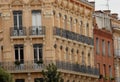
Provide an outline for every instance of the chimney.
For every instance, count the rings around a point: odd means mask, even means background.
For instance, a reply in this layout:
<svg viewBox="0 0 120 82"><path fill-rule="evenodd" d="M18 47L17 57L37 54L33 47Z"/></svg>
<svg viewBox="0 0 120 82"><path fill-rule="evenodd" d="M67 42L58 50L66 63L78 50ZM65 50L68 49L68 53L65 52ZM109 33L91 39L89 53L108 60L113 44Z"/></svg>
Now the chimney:
<svg viewBox="0 0 120 82"><path fill-rule="evenodd" d="M118 13L112 13L112 17L116 19L118 19Z"/></svg>
<svg viewBox="0 0 120 82"><path fill-rule="evenodd" d="M112 13L111 12L111 10L104 10L102 11L108 14Z"/></svg>

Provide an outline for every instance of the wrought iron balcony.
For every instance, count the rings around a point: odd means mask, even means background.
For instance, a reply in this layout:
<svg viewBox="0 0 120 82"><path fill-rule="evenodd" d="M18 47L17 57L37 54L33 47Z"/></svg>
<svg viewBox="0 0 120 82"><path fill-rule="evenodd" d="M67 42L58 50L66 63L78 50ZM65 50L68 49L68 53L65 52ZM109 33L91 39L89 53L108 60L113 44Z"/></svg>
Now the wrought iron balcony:
<svg viewBox="0 0 120 82"><path fill-rule="evenodd" d="M37 62L33 60L34 61L24 61L24 63L22 62L23 63L9 62L2 62L0 63L0 67L1 67L6 70L10 72L11 73L16 73L31 72L39 72L45 68L45 66L51 63L55 63L59 71L60 69L62 71L63 70L75 72L80 73L92 75L99 76L99 73L97 68L93 68L89 66L82 65L68 62L60 61L44 61L44 65L43 62Z"/></svg>
<svg viewBox="0 0 120 82"><path fill-rule="evenodd" d="M61 28L55 27L54 30L54 35L55 35L68 39L80 42L85 43L89 45L94 45L94 41L93 38L92 38L82 35L69 31Z"/></svg>
<svg viewBox="0 0 120 82"><path fill-rule="evenodd" d="M73 63L60 61L56 61L56 65L58 68L59 69L67 70L80 73L90 74L91 75L95 75L99 76L99 72L97 68L93 68L89 66L82 65Z"/></svg>
<svg viewBox="0 0 120 82"><path fill-rule="evenodd" d="M26 28L24 27L19 28L15 27L11 27L13 28L10 28L10 34L12 37L15 36L26 36Z"/></svg>
<svg viewBox="0 0 120 82"><path fill-rule="evenodd" d="M14 61L16 62L2 62L0 63L0 67L1 67L6 70L10 72L11 73L17 73L30 72L40 72L40 69L41 71L44 67L44 65L40 63L37 63L33 61L24 61L24 63L22 62L23 63L19 62L18 62Z"/></svg>
<svg viewBox="0 0 120 82"><path fill-rule="evenodd" d="M45 27L43 26L34 26L30 27L30 35L32 36L36 36L45 35Z"/></svg>
<svg viewBox="0 0 120 82"><path fill-rule="evenodd" d="M89 0L77 0L80 1L91 6L95 6L89 2L87 1Z"/></svg>

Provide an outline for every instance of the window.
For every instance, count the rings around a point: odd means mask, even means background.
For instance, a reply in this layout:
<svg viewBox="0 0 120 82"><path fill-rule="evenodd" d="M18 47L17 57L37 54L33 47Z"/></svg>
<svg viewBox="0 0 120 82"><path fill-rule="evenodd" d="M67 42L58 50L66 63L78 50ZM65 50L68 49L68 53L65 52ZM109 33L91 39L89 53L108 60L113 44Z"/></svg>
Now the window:
<svg viewBox="0 0 120 82"><path fill-rule="evenodd" d="M14 45L15 55L15 61L20 61L22 64L24 61L24 55L23 44L16 44L18 45Z"/></svg>
<svg viewBox="0 0 120 82"><path fill-rule="evenodd" d="M88 55L88 65L90 66L91 63L90 58L90 52Z"/></svg>
<svg viewBox="0 0 120 82"><path fill-rule="evenodd" d="M105 78L106 74L106 66L107 65L103 64L103 75Z"/></svg>
<svg viewBox="0 0 120 82"><path fill-rule="evenodd" d="M43 54L42 50L43 46L42 44L35 44L33 45L34 51L34 61L36 62L42 59L43 55Z"/></svg>
<svg viewBox="0 0 120 82"><path fill-rule="evenodd" d="M100 74L100 63L97 63L97 67L99 71Z"/></svg>
<svg viewBox="0 0 120 82"><path fill-rule="evenodd" d="M41 12L36 10L37 11L33 10L35 11L32 11L32 26L38 27L42 25L41 18Z"/></svg>
<svg viewBox="0 0 120 82"><path fill-rule="evenodd" d="M86 26L86 35L89 36L89 23L87 23Z"/></svg>
<svg viewBox="0 0 120 82"><path fill-rule="evenodd" d="M67 23L67 16L65 14L64 19L64 29L66 29Z"/></svg>
<svg viewBox="0 0 120 82"><path fill-rule="evenodd" d="M102 54L105 55L105 42L106 41L102 40Z"/></svg>
<svg viewBox="0 0 120 82"><path fill-rule="evenodd" d="M58 14L59 20L59 27L61 27L61 13Z"/></svg>
<svg viewBox="0 0 120 82"><path fill-rule="evenodd" d="M82 29L83 23L84 22L80 21L80 31L81 35L83 31Z"/></svg>
<svg viewBox="0 0 120 82"><path fill-rule="evenodd" d="M111 56L111 46L109 40L108 43L108 56Z"/></svg>
<svg viewBox="0 0 120 82"><path fill-rule="evenodd" d="M43 79L44 78L36 78L35 77L34 82L44 82Z"/></svg>
<svg viewBox="0 0 120 82"><path fill-rule="evenodd" d="M100 39L96 38L96 54L99 54L99 40Z"/></svg>
<svg viewBox="0 0 120 82"><path fill-rule="evenodd" d="M110 65L109 67L109 73L111 79L112 77L112 69Z"/></svg>
<svg viewBox="0 0 120 82"><path fill-rule="evenodd" d="M69 58L68 47L66 47L66 52L65 59L67 62Z"/></svg>
<svg viewBox="0 0 120 82"><path fill-rule="evenodd" d="M13 11L14 21L14 29L22 29L22 11Z"/></svg>
<svg viewBox="0 0 120 82"><path fill-rule="evenodd" d="M73 30L72 27L73 27L72 22L72 17L70 17L70 30L72 31Z"/></svg>
<svg viewBox="0 0 120 82"><path fill-rule="evenodd" d="M84 52L82 52L82 65L84 65Z"/></svg>
<svg viewBox="0 0 120 82"><path fill-rule="evenodd" d="M15 82L25 82L25 80L23 79L16 79Z"/></svg>

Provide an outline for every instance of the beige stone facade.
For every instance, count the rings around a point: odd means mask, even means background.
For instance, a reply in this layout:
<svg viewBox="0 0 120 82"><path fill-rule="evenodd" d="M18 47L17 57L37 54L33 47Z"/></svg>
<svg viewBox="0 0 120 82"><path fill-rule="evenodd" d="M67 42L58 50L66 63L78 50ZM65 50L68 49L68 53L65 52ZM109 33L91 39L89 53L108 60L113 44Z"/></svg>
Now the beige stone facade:
<svg viewBox="0 0 120 82"><path fill-rule="evenodd" d="M55 63L58 68L58 70L63 73L62 74L64 82L96 82L98 78L98 70L95 68L94 63L94 56L93 37L92 14L94 10L94 5L86 1L80 0L82 1L76 0L0 0L0 48L1 46L0 53L0 58L1 66L6 70L12 73L15 82L36 82L34 78L42 78L41 71L44 67L44 65L50 63L51 61ZM44 64L43 64L37 65L37 61L41 60L42 59ZM15 61L20 62L19 66L15 64Z"/></svg>
<svg viewBox="0 0 120 82"><path fill-rule="evenodd" d="M115 70L116 82L120 82L120 21L118 19L118 14L116 13L112 14L111 15L111 23L113 31L114 47L114 51L115 59Z"/></svg>

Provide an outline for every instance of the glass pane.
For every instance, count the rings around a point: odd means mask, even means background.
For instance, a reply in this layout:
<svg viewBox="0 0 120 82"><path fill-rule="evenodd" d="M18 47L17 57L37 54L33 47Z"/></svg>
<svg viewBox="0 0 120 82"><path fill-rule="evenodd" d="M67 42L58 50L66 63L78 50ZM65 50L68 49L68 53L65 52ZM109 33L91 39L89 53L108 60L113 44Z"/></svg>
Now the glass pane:
<svg viewBox="0 0 120 82"><path fill-rule="evenodd" d="M40 12L37 12L36 15L37 17L36 18L37 26L41 26L41 16Z"/></svg>
<svg viewBox="0 0 120 82"><path fill-rule="evenodd" d="M23 64L24 58L24 56L23 49L20 49L20 60Z"/></svg>
<svg viewBox="0 0 120 82"><path fill-rule="evenodd" d="M19 14L19 28L22 29L22 14Z"/></svg>
<svg viewBox="0 0 120 82"><path fill-rule="evenodd" d="M37 50L38 49L34 48L34 59L36 62L37 58Z"/></svg>
<svg viewBox="0 0 120 82"><path fill-rule="evenodd" d="M14 15L14 28L17 28L17 17L18 16Z"/></svg>
<svg viewBox="0 0 120 82"><path fill-rule="evenodd" d="M32 13L32 26L36 26L36 14L34 13Z"/></svg>
<svg viewBox="0 0 120 82"><path fill-rule="evenodd" d="M39 59L43 58L42 57L42 49L39 49Z"/></svg>
<svg viewBox="0 0 120 82"><path fill-rule="evenodd" d="M15 60L18 60L18 49L15 49Z"/></svg>

